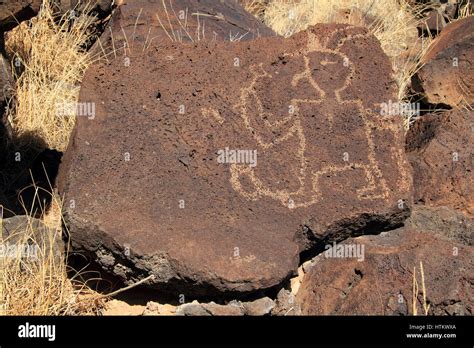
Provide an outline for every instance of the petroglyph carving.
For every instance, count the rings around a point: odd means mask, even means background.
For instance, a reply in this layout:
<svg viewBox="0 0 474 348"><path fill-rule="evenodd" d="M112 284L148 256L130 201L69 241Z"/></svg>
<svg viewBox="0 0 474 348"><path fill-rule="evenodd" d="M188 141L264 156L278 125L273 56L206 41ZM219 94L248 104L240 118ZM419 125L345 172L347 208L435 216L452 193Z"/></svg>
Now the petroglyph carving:
<svg viewBox="0 0 474 348"><path fill-rule="evenodd" d="M298 189L278 189L267 183L257 175L255 168L234 164L230 168L232 186L238 192L250 200L256 200L262 197L269 197L292 209L310 206L322 200L321 181L329 176L334 181L338 175L347 174L351 171L365 180L363 187L358 188L355 193L360 200L388 199L390 191L376 158L374 131L388 131L397 139L401 130L394 119L381 116L366 108L361 99L345 99L340 94L350 86L355 73L355 65L340 49L348 40L369 35L365 33L358 33L356 28L349 28L357 32L353 35L347 35L347 29L335 30L323 43L313 33L308 32L307 48L303 53L287 54L289 66L298 59L303 60L304 69L291 77L291 87L296 91L302 91L302 96L292 97L289 102L290 111L283 116L264 106L257 87L259 83L266 85L278 83L279 75L268 73L262 64L251 66L252 79L249 85L241 90L240 101L235 107L241 116L245 128L251 132L259 147L266 151L278 151L278 147L291 140L299 145L294 151L295 164L298 168L297 174ZM327 155L328 151L319 148L313 142L326 131L314 126L314 122L309 115L315 108L326 110L325 115L330 134L337 134L339 129L354 127L354 138L360 133L363 144L363 154L357 154L356 159L345 162ZM392 150L392 158L400 170L401 185L409 175L404 170L403 155L400 150ZM330 79L330 83L321 83L320 79L325 73ZM348 117L353 118L348 122Z"/></svg>

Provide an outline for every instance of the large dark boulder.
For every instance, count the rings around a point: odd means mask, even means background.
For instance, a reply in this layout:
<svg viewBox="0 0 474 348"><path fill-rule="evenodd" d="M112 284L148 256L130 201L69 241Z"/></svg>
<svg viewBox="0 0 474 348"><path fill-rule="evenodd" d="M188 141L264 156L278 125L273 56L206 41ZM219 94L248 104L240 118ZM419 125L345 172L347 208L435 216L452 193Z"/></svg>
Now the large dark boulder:
<svg viewBox="0 0 474 348"><path fill-rule="evenodd" d="M401 116L381 116L379 103L396 99L390 64L375 38L362 29L343 25L319 25L288 39L272 37L237 43L224 42L172 43L165 40L143 53L131 51L129 66L120 57L95 64L86 72L79 102L96 107L94 117L79 117L59 173L59 188L65 199L65 220L71 235L73 248L126 282L132 282L153 273L156 277L147 284L156 288L210 296L214 293L246 293L279 285L297 271L300 252L312 252L328 241L338 241L350 236L371 233L401 225L408 214L411 197L410 167L405 157Z"/></svg>

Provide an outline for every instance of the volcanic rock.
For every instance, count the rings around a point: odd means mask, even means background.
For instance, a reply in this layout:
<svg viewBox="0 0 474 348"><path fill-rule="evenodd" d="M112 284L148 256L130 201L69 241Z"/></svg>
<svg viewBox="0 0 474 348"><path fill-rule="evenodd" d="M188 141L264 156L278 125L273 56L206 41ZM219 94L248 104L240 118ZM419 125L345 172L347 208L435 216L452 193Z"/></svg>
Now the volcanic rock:
<svg viewBox="0 0 474 348"><path fill-rule="evenodd" d="M91 12L95 12L99 17L103 17L105 13L106 14L110 14L113 6L114 0L95 0L91 2L78 0L52 0L53 10L59 15L63 15L69 11L74 11L77 13L83 12L87 8Z"/></svg>
<svg viewBox="0 0 474 348"><path fill-rule="evenodd" d="M407 149L414 173L415 201L433 206L448 206L463 211L471 217L474 217L474 188L472 184L473 180L474 156L474 137L473 133L474 125L474 112L465 110L454 110L449 112L425 115L417 119L411 127L407 135Z"/></svg>
<svg viewBox="0 0 474 348"><path fill-rule="evenodd" d="M61 233L58 233L47 226L40 220L27 216L20 215L1 220L1 232L2 242L0 250L4 253L10 249L29 253L24 256L25 261L35 261L40 252L47 253L53 252L52 256L59 262L64 262L63 257L65 250L65 245L61 237Z"/></svg>
<svg viewBox="0 0 474 348"><path fill-rule="evenodd" d="M465 6L467 1L465 0L409 0L410 6L418 6L423 3L425 10L430 11L435 11L446 18L447 20L451 20L455 19L457 14L461 8Z"/></svg>
<svg viewBox="0 0 474 348"><path fill-rule="evenodd" d="M41 4L41 0L0 0L0 32L5 32L10 30L14 28L20 21L28 20L36 15L39 10Z"/></svg>
<svg viewBox="0 0 474 348"><path fill-rule="evenodd" d="M223 40L234 41L245 41L254 39L261 36L272 36L276 35L271 29L256 19L253 15L249 13L236 1L226 1L204 0L199 1L183 0L166 0L162 1L146 0L124 0L114 12L108 30L106 30L101 38L101 45L108 51L112 50L117 51L125 47L125 52L136 49L142 50L159 41L191 42Z"/></svg>
<svg viewBox="0 0 474 348"><path fill-rule="evenodd" d="M211 316L211 314L203 308L201 304L196 302L197 303L194 303L184 304L178 307L177 306L176 315L181 316Z"/></svg>
<svg viewBox="0 0 474 348"><path fill-rule="evenodd" d="M275 303L275 305L271 312L271 315L276 316L296 316L301 315L301 310L300 305L296 301L295 295L291 293L291 291L285 289L281 289L278 294Z"/></svg>
<svg viewBox="0 0 474 348"><path fill-rule="evenodd" d="M275 306L275 304L273 300L272 300L268 297L264 297L251 302L246 302L242 303L244 310L246 315L253 316L261 316L269 314Z"/></svg>
<svg viewBox="0 0 474 348"><path fill-rule="evenodd" d="M243 310L239 302L232 302L226 305L217 304L213 302L200 304L196 301L192 302L194 303L184 304L176 308L176 315L193 316L240 316L244 315Z"/></svg>
<svg viewBox="0 0 474 348"><path fill-rule="evenodd" d="M425 14L425 18L423 20L418 26L419 29L423 31L429 31L434 33L435 34L439 33L447 24L447 22L445 18L439 11L435 10L432 10Z"/></svg>
<svg viewBox="0 0 474 348"><path fill-rule="evenodd" d="M412 229L428 232L436 234L439 238L458 243L473 246L474 244L474 220L459 211L445 206L435 207L431 207L423 205L415 205L413 209L410 217L406 222L406 226Z"/></svg>
<svg viewBox="0 0 474 348"><path fill-rule="evenodd" d="M216 293L239 294L275 287L296 273L301 252L314 250L325 243L401 225L408 215L411 202L411 169L405 157L401 116L381 115L381 104L395 99L394 83L391 79L391 67L377 40L363 29L344 25L319 25L286 39L278 37L260 38L251 42L160 43L142 53L131 54L129 66L120 58L95 63L85 75L79 101L96 106L95 118L79 117L60 170L58 184L66 202L65 217L74 248L128 283L152 274L155 278L147 285L163 290L211 296Z"/></svg>
<svg viewBox="0 0 474 348"><path fill-rule="evenodd" d="M429 306L428 315L471 315L473 311L473 261L474 248L468 246L439 239L434 234L405 229L399 229L391 232L385 232L377 236L364 236L348 240L340 244L347 246L363 245L365 251L364 262L345 254L340 257L327 257L325 252L318 256L314 265L308 273L296 298L296 302L301 306L303 315L404 315L413 314L413 275L415 271L418 290L416 299L417 311L424 314L421 267L420 262L422 262L426 299Z"/></svg>
<svg viewBox="0 0 474 348"><path fill-rule="evenodd" d="M6 117L4 117L6 106L8 101L12 96L12 92L14 84L11 68L10 62L2 54L4 50L2 42L3 42L3 33L0 33L0 122L2 122L4 127L6 120L1 121Z"/></svg>
<svg viewBox="0 0 474 348"><path fill-rule="evenodd" d="M413 86L416 91L422 93L428 103L435 104L442 104L455 107L474 105L474 32L472 29L474 26L474 16L470 16L447 25L433 43L431 47L421 60L422 67L415 76Z"/></svg>
<svg viewBox="0 0 474 348"><path fill-rule="evenodd" d="M213 302L204 304L202 305L204 309L214 316L240 316L244 315L244 313L240 303L236 301L237 302L232 302L226 305L220 305Z"/></svg>

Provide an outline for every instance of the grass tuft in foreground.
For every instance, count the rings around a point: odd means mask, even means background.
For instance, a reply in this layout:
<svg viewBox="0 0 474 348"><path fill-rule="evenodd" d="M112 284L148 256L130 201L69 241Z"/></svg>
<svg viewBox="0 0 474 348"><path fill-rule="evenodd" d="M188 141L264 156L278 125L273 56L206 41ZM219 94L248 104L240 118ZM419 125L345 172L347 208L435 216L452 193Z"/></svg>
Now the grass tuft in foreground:
<svg viewBox="0 0 474 348"><path fill-rule="evenodd" d="M68 250L62 250L61 208L61 203L55 195L50 209L42 219L42 224L27 215L21 217L25 222L6 236L3 218L0 215L0 315L98 315L105 305L105 298L92 290L79 280L80 273L70 270L67 265Z"/></svg>
<svg viewBox="0 0 474 348"><path fill-rule="evenodd" d="M38 16L28 22L24 22L6 35L6 49L11 59L16 82L13 88L14 97L7 111L7 116L12 126L14 135L18 146L34 147L35 143L27 143L34 138L40 139L44 142L43 146L62 151L66 148L70 134L75 123L74 115L60 116L68 106L75 105L78 99L80 83L87 68L92 63L93 59L83 48L89 41L94 34L91 30L95 18L87 15L87 11L83 11L74 18L73 12L66 13L59 19L55 17L50 0L45 0Z"/></svg>

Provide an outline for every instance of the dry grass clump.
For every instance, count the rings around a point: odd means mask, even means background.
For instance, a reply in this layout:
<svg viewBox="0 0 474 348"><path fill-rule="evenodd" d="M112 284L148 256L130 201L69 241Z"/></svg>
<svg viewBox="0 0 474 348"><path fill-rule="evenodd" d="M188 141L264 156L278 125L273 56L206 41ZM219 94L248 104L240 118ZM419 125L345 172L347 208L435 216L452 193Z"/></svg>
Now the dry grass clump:
<svg viewBox="0 0 474 348"><path fill-rule="evenodd" d="M473 2L472 0L468 0L463 3L459 9L458 17L457 20L465 18L473 15L472 8L473 10Z"/></svg>
<svg viewBox="0 0 474 348"><path fill-rule="evenodd" d="M0 215L0 245L3 253L0 257L0 315L96 315L104 308L105 299L76 279L80 275L68 276L68 267L66 262L67 250L60 252L55 245L62 239L60 212L60 202L54 196L51 212L45 215L43 222L47 227L47 236L38 234L46 232L42 229L38 232L38 224L30 217L26 215L27 223L19 230L4 238L2 217ZM6 251L13 246L18 247L17 252Z"/></svg>
<svg viewBox="0 0 474 348"><path fill-rule="evenodd" d="M15 137L24 139L23 135L32 133L43 140L46 146L62 151L67 146L70 133L75 123L74 115L61 116L59 108L64 108L77 102L80 83L87 68L93 60L91 56L81 48L88 42L93 34L90 29L95 18L82 14L73 18L71 13L67 13L59 20L55 20L50 1L45 0L39 14L29 22L25 22L7 34L6 49L11 57L16 81L14 88L14 101L7 111L9 120L12 125ZM32 144L18 144L30 146Z"/></svg>
<svg viewBox="0 0 474 348"><path fill-rule="evenodd" d="M418 305L419 287L416 275L416 267L414 267L413 270L412 294L412 315L417 317L418 313ZM422 261L420 261L420 269L422 292L422 303L423 311L425 316L429 314L430 305L428 303L427 298L427 294L425 284L424 272L423 265Z"/></svg>
<svg viewBox="0 0 474 348"><path fill-rule="evenodd" d="M244 7L246 11L252 14L259 19L263 21L264 14L269 2L269 0L251 0L247 1L241 2Z"/></svg>

